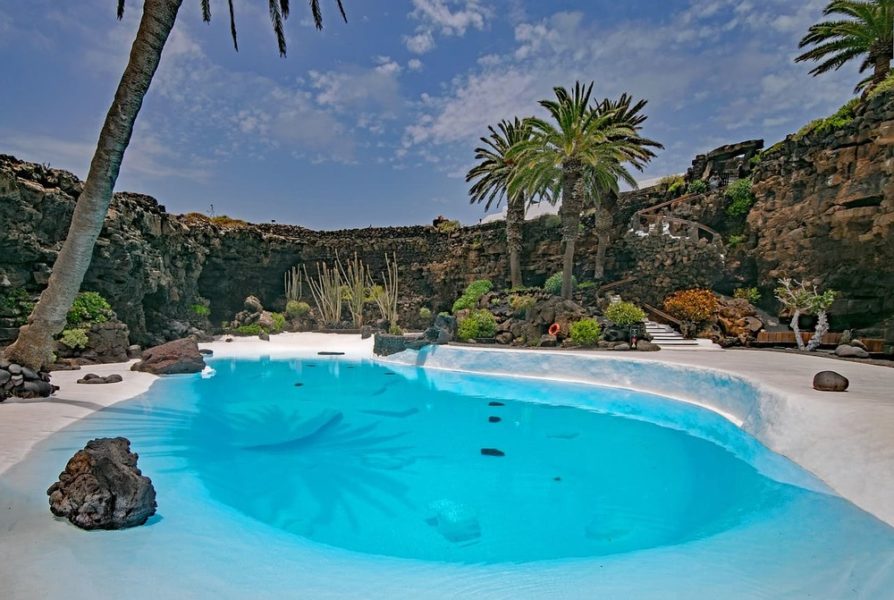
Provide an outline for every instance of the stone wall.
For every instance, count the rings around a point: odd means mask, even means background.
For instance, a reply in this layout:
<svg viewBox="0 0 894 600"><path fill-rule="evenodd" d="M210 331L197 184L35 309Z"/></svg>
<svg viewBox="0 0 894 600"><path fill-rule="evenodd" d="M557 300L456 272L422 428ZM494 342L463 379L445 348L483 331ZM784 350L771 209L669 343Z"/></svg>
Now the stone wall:
<svg viewBox="0 0 894 600"><path fill-rule="evenodd" d="M766 152L755 172L753 190L757 200L748 217L750 241L758 284L770 291L778 278L785 276L814 282L822 287L839 290L842 296L832 309L832 324L835 328L876 326L876 334L894 342L894 328L878 324L894 314L894 149L894 96L881 95L859 110L857 118L847 126L824 135L808 135L798 140L793 136Z"/></svg>

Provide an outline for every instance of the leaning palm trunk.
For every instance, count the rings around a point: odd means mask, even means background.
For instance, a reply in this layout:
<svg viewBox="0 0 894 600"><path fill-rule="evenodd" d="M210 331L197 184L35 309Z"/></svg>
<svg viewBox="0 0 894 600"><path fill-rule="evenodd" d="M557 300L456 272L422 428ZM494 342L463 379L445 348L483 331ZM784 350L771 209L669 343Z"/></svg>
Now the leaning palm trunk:
<svg viewBox="0 0 894 600"><path fill-rule="evenodd" d="M67 236L55 263L48 283L26 325L22 326L17 340L4 352L7 359L34 369L43 367L53 362L54 338L63 329L66 317L90 264L95 243L104 223L125 150L130 140L135 120L160 60L162 52L183 0L145 0L142 18L131 51L129 60L102 129L83 190L77 201Z"/></svg>
<svg viewBox="0 0 894 600"><path fill-rule="evenodd" d="M525 216L525 200L523 195L519 194L516 198L508 202L507 209L506 224L507 244L510 256L510 279L512 288L519 288L523 286L523 282L521 273L520 258L522 247L523 227Z"/></svg>
<svg viewBox="0 0 894 600"><path fill-rule="evenodd" d="M562 202L559 213L562 223L562 232L565 245L563 260L562 297L571 300L574 262L575 246L579 233L583 194L583 186L582 165L575 163L566 163L563 170Z"/></svg>
<svg viewBox="0 0 894 600"><path fill-rule="evenodd" d="M606 252L610 241L610 234L612 222L612 217L610 212L601 206L596 212L595 217L595 227L598 243L594 269L594 279L599 280L604 278Z"/></svg>

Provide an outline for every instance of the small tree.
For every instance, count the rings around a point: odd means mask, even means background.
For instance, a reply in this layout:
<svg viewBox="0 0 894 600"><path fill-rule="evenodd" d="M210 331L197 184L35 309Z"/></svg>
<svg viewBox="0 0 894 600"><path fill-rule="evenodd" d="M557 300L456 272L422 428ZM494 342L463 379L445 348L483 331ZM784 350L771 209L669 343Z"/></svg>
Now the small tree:
<svg viewBox="0 0 894 600"><path fill-rule="evenodd" d="M784 278L779 281L780 285L775 290L776 297L787 309L792 311L792 319L789 326L794 330L797 345L799 350L815 351L821 344L822 337L829 331L827 313L838 293L830 289L820 293L815 286L808 287L806 283L796 281L789 278ZM806 346L802 338L798 322L802 314L808 315L815 314L818 318L814 333Z"/></svg>

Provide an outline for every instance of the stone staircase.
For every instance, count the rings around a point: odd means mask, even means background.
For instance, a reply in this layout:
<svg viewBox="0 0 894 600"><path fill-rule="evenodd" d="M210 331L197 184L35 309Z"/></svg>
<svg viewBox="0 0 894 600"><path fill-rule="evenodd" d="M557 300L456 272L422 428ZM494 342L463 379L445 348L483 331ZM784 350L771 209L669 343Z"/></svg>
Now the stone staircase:
<svg viewBox="0 0 894 600"><path fill-rule="evenodd" d="M667 325L647 320L645 330L653 338L652 342L663 348L694 347L699 347L700 345L697 340L686 339L677 331Z"/></svg>

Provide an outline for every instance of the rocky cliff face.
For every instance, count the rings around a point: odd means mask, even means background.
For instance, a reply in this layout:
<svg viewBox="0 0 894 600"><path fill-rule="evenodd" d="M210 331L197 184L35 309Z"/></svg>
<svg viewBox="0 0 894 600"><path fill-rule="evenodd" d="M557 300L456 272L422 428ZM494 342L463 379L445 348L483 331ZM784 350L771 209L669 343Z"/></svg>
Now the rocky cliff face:
<svg viewBox="0 0 894 600"><path fill-rule="evenodd" d="M765 154L755 172L753 191L757 200L748 217L758 284L770 288L779 277L787 276L817 283L820 287L840 290L841 297L832 310L833 326L840 327L873 327L894 314L894 155L894 97L882 94L860 109L856 119L847 126L823 135L808 135L800 139L791 137ZM877 331L894 342L894 327L888 326L887 332Z"/></svg>
<svg viewBox="0 0 894 600"><path fill-rule="evenodd" d="M894 317L894 185L894 94L877 98L851 125L821 138L791 139L766 154L753 174L756 203L748 218L748 242L734 248L724 245L726 199L720 188L673 207L668 216L697 221L720 231L721 241L709 243L682 233L670 236L660 231L644 236L630 233L631 217L640 209L667 201L662 189L622 194L617 203L605 277L610 282L638 275L639 281L616 290L629 298L655 302L679 286L715 285L729 293L734 285L760 285L769 291L779 276L813 279L844 294L833 312L833 325L884 328L884 320ZM413 325L421 305L435 312L447 309L471 280L489 277L498 287L509 284L504 223L497 222L444 233L431 226L380 228L317 232L294 226L215 221L201 215L171 215L153 198L136 194L116 193L82 288L100 292L130 329L132 340L146 346L184 335L196 318L190 307L205 298L210 302L212 324L232 319L247 295L257 295L267 308L280 309L284 305L282 275L292 265L304 265L314 275L316 263L359 254L376 276L384 270L384 255L395 255L400 268L402 324ZM9 293L37 295L43 289L66 232L81 184L72 174L0 155L0 344L14 337L25 308L16 309ZM522 262L526 284L538 285L561 268L561 230L555 217L526 222ZM597 246L592 215L584 218L584 233L578 243L576 274L584 279L592 274ZM888 326L886 336L894 342L894 326Z"/></svg>

